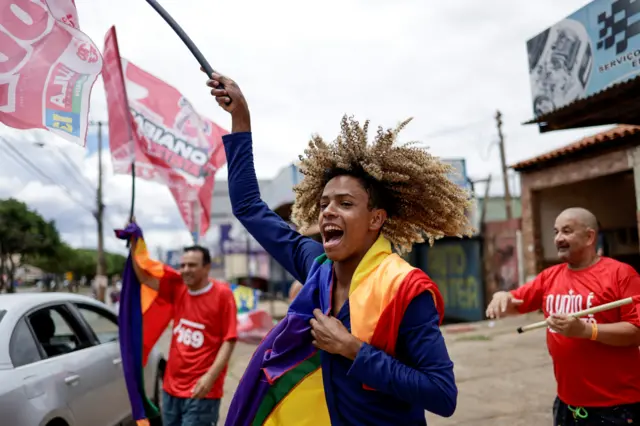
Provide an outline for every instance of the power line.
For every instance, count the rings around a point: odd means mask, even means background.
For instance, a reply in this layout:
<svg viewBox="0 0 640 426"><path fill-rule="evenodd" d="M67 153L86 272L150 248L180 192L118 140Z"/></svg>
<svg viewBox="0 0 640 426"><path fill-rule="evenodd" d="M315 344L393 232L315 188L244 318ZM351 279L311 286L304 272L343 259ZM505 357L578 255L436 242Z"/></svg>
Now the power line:
<svg viewBox="0 0 640 426"><path fill-rule="evenodd" d="M84 194L90 196L88 197L93 197L96 189L92 189L90 185L86 181L76 168L70 168L67 161L57 161L67 173L81 188L85 190L89 189L89 192ZM58 150L53 150L60 154L62 153Z"/></svg>
<svg viewBox="0 0 640 426"><path fill-rule="evenodd" d="M70 167L77 176L76 182L82 183L89 192L91 198L95 197L96 190L84 177L80 169L64 151L57 149L49 149L52 151L56 151L65 161L70 166L66 167L60 160L59 162L65 169L65 170L71 174ZM117 204L105 205L104 207L115 208L119 214L128 215L123 206ZM3 151L10 155L15 162L23 166L28 166L11 151L5 149ZM47 143L41 142L34 142L35 145L41 147L45 147ZM74 198L73 202L78 202ZM0 144L0 149L3 148ZM95 212L91 211L92 215ZM50 182L52 180L46 179ZM60 184L54 183L58 186ZM39 170L36 165L36 169Z"/></svg>
<svg viewBox="0 0 640 426"><path fill-rule="evenodd" d="M474 128L480 125L488 123L490 119L485 119L475 122L469 123L459 126L455 126L447 128L444 128L440 130L432 132L423 136L425 139L442 137L447 135L460 132Z"/></svg>
<svg viewBox="0 0 640 426"><path fill-rule="evenodd" d="M68 156L64 151L60 150L55 150L75 172L75 180L89 190L89 194L93 197L96 191L96 188L92 187L90 183L86 179L81 171L77 166Z"/></svg>
<svg viewBox="0 0 640 426"><path fill-rule="evenodd" d="M4 137L0 137L0 142L1 140L10 151L4 151L11 154L12 158L21 165L25 166L47 181L60 188L66 193L69 199L84 209L93 214L93 210L89 208L77 200L69 189L65 186L57 182L41 170L26 157L6 139Z"/></svg>
<svg viewBox="0 0 640 426"><path fill-rule="evenodd" d="M477 146L478 150L478 155L480 159L484 162L488 162L490 160L490 156L493 146L497 145L500 143L496 141L491 141L486 148L486 152L484 155L481 149L482 149L479 145Z"/></svg>

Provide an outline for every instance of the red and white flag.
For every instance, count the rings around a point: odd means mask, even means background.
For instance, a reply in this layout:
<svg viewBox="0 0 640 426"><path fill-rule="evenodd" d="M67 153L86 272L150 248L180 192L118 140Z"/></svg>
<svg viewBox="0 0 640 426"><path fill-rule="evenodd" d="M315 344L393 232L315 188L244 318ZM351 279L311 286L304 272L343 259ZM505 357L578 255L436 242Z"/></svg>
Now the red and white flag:
<svg viewBox="0 0 640 426"><path fill-rule="evenodd" d="M135 161L136 177L167 184L176 201L185 224L192 233L198 230L200 236L204 235L209 227L215 172L227 162L221 137L228 132L210 120L198 114L189 102L178 90L136 66L119 55L115 26L106 35L105 40L103 73L109 114L109 140L115 174L131 174L131 163Z"/></svg>
<svg viewBox="0 0 640 426"><path fill-rule="evenodd" d="M89 106L91 89L102 69L102 59L97 47L88 36L79 30L77 11L73 0L0 0L0 122L17 129L46 129L72 142L84 146L88 123Z"/></svg>

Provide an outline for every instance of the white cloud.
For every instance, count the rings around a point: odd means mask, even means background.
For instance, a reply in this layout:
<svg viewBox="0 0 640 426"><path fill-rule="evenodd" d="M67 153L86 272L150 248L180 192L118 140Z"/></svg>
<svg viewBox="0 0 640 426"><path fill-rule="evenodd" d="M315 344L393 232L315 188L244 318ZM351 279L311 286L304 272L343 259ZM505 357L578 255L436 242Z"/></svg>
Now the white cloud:
<svg viewBox="0 0 640 426"><path fill-rule="evenodd" d="M452 2L357 0L308 3L290 0L225 2L165 0L162 4L189 34L215 68L237 80L246 94L252 113L256 169L259 177L271 177L304 150L309 136L316 132L330 139L337 134L342 114L354 114L359 120L372 119L372 125L392 126L410 115L416 118L404 133L405 140L421 140L440 157L466 157L469 175L475 179L500 174L498 150L490 147L497 139L494 116L498 108L503 114L507 161L512 163L564 145L599 129L587 129L539 134L536 127L520 125L532 117L525 43L529 38L586 4L587 0L543 0L531 2L461 0ZM182 42L146 2L76 0L82 29L102 48L104 35L112 24L116 25L121 53L129 60L179 89L200 111L228 129L231 119L212 101L197 63ZM65 238L76 246L96 244L90 214L68 200L62 190L46 182L33 184L34 176L15 166L1 150L0 196L13 195L24 200L60 223ZM168 189L159 184L137 181L136 215L146 229L150 245L169 247L190 241ZM109 158L105 158L107 224L121 225L129 214L130 182L127 176L112 176ZM24 142L24 152L44 170L72 189L82 203L93 207L94 199L60 166L61 158ZM39 132L35 132L72 158L90 184L96 186L97 155L84 159L84 149ZM103 85L100 79L93 90L91 118L107 120ZM122 244L107 233L107 247L122 250ZM34 132L8 132L13 136L32 138ZM494 179L493 191L501 191L500 179ZM453 128L459 131L441 132Z"/></svg>

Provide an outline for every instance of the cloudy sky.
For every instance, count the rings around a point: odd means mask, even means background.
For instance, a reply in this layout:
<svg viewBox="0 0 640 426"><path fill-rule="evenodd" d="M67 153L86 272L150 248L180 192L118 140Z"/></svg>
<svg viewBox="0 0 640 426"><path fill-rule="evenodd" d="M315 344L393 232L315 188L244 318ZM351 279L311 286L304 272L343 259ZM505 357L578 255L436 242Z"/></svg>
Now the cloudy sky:
<svg viewBox="0 0 640 426"><path fill-rule="evenodd" d="M589 2L585 0L540 0L532 2L502 0L439 2L419 0L330 0L309 3L291 0L258 1L162 0L162 4L185 29L215 68L235 79L244 91L252 112L257 174L264 179L273 176L302 152L312 132L331 138L337 134L342 114L354 114L359 120L371 119L373 125L391 126L408 117L415 118L402 137L425 142L435 155L448 158L466 157L469 177L479 179L500 174L494 115L498 108L503 114L507 162L512 163L550 150L602 129L585 129L540 135L536 127L520 125L532 117L525 41ZM43 132L16 132L0 126L0 134L12 139L14 145L43 172L44 176L30 170L4 146L0 152L0 197L13 196L25 201L48 218L56 220L65 239L74 246L95 247L95 223L90 212L95 202L93 196L97 173L97 153L56 139ZM104 36L110 26L116 24L122 56L179 89L199 111L228 129L231 120L211 99L198 65L181 41L145 1L103 0L76 0L82 30L102 49ZM190 241L169 191L162 185L139 181L136 213L152 247L172 248ZM105 152L107 227L122 225L129 209L130 183L127 177L112 174L109 155ZM100 78L92 90L91 119L108 120L103 84ZM107 249L122 251L122 245L107 232ZM491 191L501 194L500 179L495 179ZM517 179L512 179L514 193L519 193ZM35 146L33 141L46 141L45 147Z"/></svg>

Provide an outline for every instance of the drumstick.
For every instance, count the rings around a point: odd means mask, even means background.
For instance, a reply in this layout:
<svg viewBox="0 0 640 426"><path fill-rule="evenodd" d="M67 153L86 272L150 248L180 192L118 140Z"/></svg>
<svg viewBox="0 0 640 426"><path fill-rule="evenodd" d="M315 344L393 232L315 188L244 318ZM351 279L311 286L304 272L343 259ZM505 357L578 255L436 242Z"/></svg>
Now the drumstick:
<svg viewBox="0 0 640 426"><path fill-rule="evenodd" d="M622 306L629 304L634 303L634 300L637 301L637 297L629 297L624 299L623 299L612 302L587 309L570 314L567 316L578 318L588 315L597 313ZM547 327L548 324L546 320L534 323L518 328L516 332L521 333L536 329Z"/></svg>

